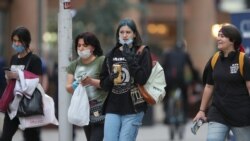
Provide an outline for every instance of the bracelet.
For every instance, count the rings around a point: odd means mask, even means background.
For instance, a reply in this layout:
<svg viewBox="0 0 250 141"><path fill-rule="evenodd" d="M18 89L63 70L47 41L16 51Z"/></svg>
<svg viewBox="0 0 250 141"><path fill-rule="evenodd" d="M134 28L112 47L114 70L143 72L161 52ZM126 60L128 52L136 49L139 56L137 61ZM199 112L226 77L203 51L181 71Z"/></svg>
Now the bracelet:
<svg viewBox="0 0 250 141"><path fill-rule="evenodd" d="M201 111L205 113L205 110L200 109L199 111Z"/></svg>

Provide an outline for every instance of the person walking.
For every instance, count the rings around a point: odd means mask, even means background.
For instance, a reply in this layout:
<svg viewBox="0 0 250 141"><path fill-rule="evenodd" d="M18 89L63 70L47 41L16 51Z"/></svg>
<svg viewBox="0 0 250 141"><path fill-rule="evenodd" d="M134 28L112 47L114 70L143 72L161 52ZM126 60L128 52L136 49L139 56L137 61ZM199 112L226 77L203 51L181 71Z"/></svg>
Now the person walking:
<svg viewBox="0 0 250 141"><path fill-rule="evenodd" d="M245 54L244 59L243 74L240 73L239 54L242 49L241 45L242 39L240 31L232 24L224 24L221 28L218 33L217 41L218 47L220 54L213 68L211 64L212 57L208 62L204 70L203 81L206 83L199 111L192 121L195 121L201 119L208 122L208 128L207 141L224 141L229 133L230 129L232 131L237 141L248 141L250 138L250 72L250 62L249 58ZM208 112L206 117L206 111L209 107ZM211 105L209 105L211 99L212 101Z"/></svg>
<svg viewBox="0 0 250 141"><path fill-rule="evenodd" d="M198 75L195 73L195 69L191 60L190 56L186 50L187 48L187 44L185 40L183 40L181 44L182 45L177 45L172 49L163 54L162 60L161 63L163 67L165 74L165 78L168 85L167 85L166 89L166 93L169 94L164 100L164 104L165 118L164 123L168 125L169 125L169 132L170 140L174 140L175 136L175 134L178 134L180 140L182 140L185 132L185 126L188 120L189 106L189 100L192 96L188 91L192 81L196 81L198 79ZM187 76L188 71L189 72L190 72L189 76Z"/></svg>
<svg viewBox="0 0 250 141"><path fill-rule="evenodd" d="M139 33L136 26L135 22L131 19L126 18L121 20L118 26L116 33L116 43L112 50L107 54L104 62L100 76L100 83L101 87L108 92L108 96L105 102L104 107L104 111L106 115L104 127L104 141L135 141L138 133L139 128L142 124L142 120L147 108L147 104L144 100L140 94L136 85L138 84L143 85L146 83L150 75L152 67L152 60L149 48L145 47L139 54L137 51L142 45L142 41Z"/></svg>
<svg viewBox="0 0 250 141"><path fill-rule="evenodd" d="M103 51L101 47L100 43L96 36L92 33L88 32L85 32L78 35L75 40L75 50L79 57L75 60L71 62L67 69L67 81L66 88L69 93L73 94L75 89L79 84L85 86L89 101L90 107L90 122L88 126L84 126L84 130L87 140L88 141L102 141L103 139L104 122L105 116L102 111L104 101L107 96L107 92L103 91L100 87L100 82L99 77L102 66L105 56L103 56Z"/></svg>
<svg viewBox="0 0 250 141"><path fill-rule="evenodd" d="M31 36L29 30L25 27L17 27L12 33L11 38L12 44L12 48L15 50L16 54L12 56L10 63L10 71L5 71L7 82L11 79L18 79L18 76L17 69L21 69L22 70L26 69L31 72L39 76L39 80L41 83L42 67L42 63L40 58L36 55L31 52L30 48ZM19 122L19 120L17 116L12 119L11 120L9 116L7 111L5 115L3 128L2 133L0 140L1 141L11 141L18 128ZM26 128L23 133L25 140L26 141L40 141L40 128L38 127L36 128Z"/></svg>

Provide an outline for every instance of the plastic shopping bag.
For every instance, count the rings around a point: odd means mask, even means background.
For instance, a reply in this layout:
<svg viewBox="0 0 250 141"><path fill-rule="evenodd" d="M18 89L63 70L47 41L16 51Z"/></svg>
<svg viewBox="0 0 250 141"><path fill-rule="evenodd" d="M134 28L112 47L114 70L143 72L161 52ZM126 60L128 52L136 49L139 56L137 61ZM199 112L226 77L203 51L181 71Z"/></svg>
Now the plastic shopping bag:
<svg viewBox="0 0 250 141"><path fill-rule="evenodd" d="M68 121L72 124L79 126L81 126L88 125L90 120L90 109L89 102L85 87L81 85L78 85L78 86L75 90L71 99L70 105L68 111Z"/></svg>

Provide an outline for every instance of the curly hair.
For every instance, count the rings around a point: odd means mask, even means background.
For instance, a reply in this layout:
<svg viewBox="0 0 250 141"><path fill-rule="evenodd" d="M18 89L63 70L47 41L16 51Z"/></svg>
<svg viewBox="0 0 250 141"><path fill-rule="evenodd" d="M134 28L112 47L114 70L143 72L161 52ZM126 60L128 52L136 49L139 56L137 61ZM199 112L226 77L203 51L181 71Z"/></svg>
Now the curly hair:
<svg viewBox="0 0 250 141"><path fill-rule="evenodd" d="M77 53L77 49L78 41L81 39L83 39L85 44L87 45L91 45L94 49L93 53L94 55L99 56L103 55L103 51L101 47L100 42L98 39L93 33L89 32L83 32L85 33L81 33L76 36L75 41L75 50Z"/></svg>

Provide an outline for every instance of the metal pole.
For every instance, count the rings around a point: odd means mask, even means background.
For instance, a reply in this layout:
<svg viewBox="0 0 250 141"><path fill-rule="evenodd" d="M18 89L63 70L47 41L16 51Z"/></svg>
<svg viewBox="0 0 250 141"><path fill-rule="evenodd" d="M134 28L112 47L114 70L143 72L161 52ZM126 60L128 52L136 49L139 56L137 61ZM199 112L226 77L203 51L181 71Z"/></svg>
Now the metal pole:
<svg viewBox="0 0 250 141"><path fill-rule="evenodd" d="M183 0L177 0L177 39L176 41L177 47L180 47L182 44L183 39L184 35L183 36L184 32L184 23L183 8Z"/></svg>
<svg viewBox="0 0 250 141"><path fill-rule="evenodd" d="M71 48L72 50L72 17L70 11L70 4L71 4L70 0L59 0L59 4L58 25L58 72L59 77L58 88L59 92L58 94L59 100L58 98L59 116L59 141L73 141L72 126L68 121L67 117L67 113L71 97L67 92L65 88L66 84L66 75L67 75L66 71L66 67L67 67L69 63L69 59L72 53Z"/></svg>

